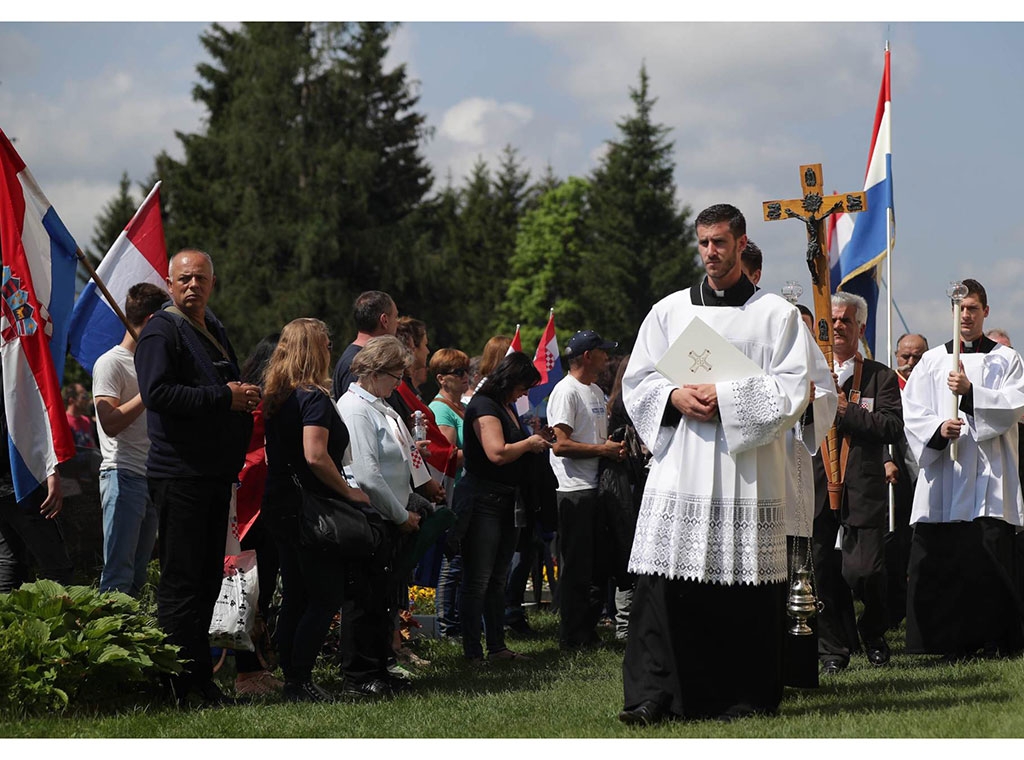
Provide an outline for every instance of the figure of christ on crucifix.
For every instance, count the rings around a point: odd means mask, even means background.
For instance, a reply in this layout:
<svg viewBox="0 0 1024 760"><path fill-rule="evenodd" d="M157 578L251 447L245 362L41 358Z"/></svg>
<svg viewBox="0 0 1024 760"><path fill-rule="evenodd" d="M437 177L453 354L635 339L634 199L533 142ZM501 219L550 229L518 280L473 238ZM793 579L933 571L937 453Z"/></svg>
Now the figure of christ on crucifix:
<svg viewBox="0 0 1024 760"><path fill-rule="evenodd" d="M800 166L803 197L791 200L763 202L764 221L795 218L804 222L808 237L807 258L814 289L815 323L814 336L830 367L834 367L830 270L828 257L822 246L822 240L826 239L825 221L829 215L838 212L852 213L867 210L866 194L862 191L824 196L821 163ZM830 503L833 509L839 509L842 489L842 474L840 470L838 438L834 424L828 434L826 441ZM819 216L820 209L828 207L828 211Z"/></svg>

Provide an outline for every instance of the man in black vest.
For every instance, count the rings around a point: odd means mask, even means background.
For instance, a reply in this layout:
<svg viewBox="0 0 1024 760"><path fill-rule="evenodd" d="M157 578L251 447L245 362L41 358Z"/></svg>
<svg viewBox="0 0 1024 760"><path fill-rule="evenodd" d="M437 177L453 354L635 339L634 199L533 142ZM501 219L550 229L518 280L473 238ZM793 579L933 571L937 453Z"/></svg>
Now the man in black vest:
<svg viewBox="0 0 1024 760"><path fill-rule="evenodd" d="M172 301L153 315L139 337L135 357L140 393L145 404L151 446L146 463L150 495L160 512L158 544L161 574L157 595L158 621L172 643L181 647L181 657L189 661L183 674L170 680L171 696L183 707L192 692L206 705L227 701L212 680L208 632L220 587L232 487L242 466L253 423L251 413L259 402L259 386L240 383L238 362L222 324L206 306L216 281L210 256L198 250L182 250L171 259L167 281Z"/></svg>
<svg viewBox="0 0 1024 760"><path fill-rule="evenodd" d="M851 652L859 650L858 636L863 641L870 664L880 666L889 662L890 650L883 636L888 626L885 539L888 528L888 500L883 457L887 444L897 442L902 432L902 403L896 374L881 363L861 357L858 348L867 318L867 304L862 297L840 291L832 296L834 340L834 371L840 391L836 425L841 448L840 463L845 459L844 486L841 509L834 511L829 506L821 455L815 455L816 499L813 539L814 566L819 597L825 606L819 616L819 656L824 674L834 675L847 667ZM853 594L864 602L864 611L854 624ZM834 549L841 528L840 552Z"/></svg>

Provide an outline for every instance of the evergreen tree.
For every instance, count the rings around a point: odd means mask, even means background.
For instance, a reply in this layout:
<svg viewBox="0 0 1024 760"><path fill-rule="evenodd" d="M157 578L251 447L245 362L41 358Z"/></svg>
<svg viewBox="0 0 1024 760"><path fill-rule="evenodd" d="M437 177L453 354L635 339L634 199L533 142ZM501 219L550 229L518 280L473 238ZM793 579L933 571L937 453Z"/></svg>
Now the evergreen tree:
<svg viewBox="0 0 1024 760"><path fill-rule="evenodd" d="M657 100L650 95L646 66L641 66L638 87L629 89L635 112L617 123L621 139L609 142L609 148L593 175L590 199L593 212L593 249L596 261L601 262L609 279L603 285L604 300L611 306L620 307L621 316L608 314L606 330L624 345L631 346L641 322L652 304L669 293L695 283L699 276L693 232L688 222L689 207L678 208L675 196L673 145L667 138L669 129L652 121L652 110ZM601 293L601 283L590 282L591 296Z"/></svg>
<svg viewBox="0 0 1024 760"><path fill-rule="evenodd" d="M82 251L94 269L98 266L103 257L131 219L140 203L130 194L130 182L127 172L123 172L120 180L117 194L106 203L94 223L90 245ZM76 270L79 290L88 282L89 276L83 266Z"/></svg>
<svg viewBox="0 0 1024 760"><path fill-rule="evenodd" d="M165 227L170 251L193 245L212 254L220 284L212 306L230 328L239 353L296 316L315 316L326 320L340 344L353 334L351 302L362 290L381 289L392 293L403 312L410 313L423 292L429 291L412 251L421 233L415 213L431 184L430 172L418 151L427 134L403 66L384 72L383 63L393 24L246 23L234 31L215 24L201 39L213 62L197 67L202 82L194 88L194 96L207 110L205 131L179 136L186 152L180 163L163 154L157 160L157 171L164 179Z"/></svg>
<svg viewBox="0 0 1024 760"><path fill-rule="evenodd" d="M483 158L478 158L464 187L459 194L458 226L455 237L458 260L455 269L460 287L456 302L462 318L456 331L457 345L469 355L479 353L488 339L496 332L506 332L509 327L495 326L494 307L502 299L505 277L504 265L507 257L502 257L496 247L494 222L497 206L490 170Z"/></svg>

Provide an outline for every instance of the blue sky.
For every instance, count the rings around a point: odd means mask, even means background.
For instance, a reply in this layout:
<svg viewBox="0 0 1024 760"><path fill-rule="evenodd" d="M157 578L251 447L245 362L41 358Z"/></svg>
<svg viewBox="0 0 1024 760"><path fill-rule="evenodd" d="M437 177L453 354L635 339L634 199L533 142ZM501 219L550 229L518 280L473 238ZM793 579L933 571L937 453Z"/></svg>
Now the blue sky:
<svg viewBox="0 0 1024 760"><path fill-rule="evenodd" d="M933 344L950 337L946 281L971 275L987 286L992 310L987 326L1002 326L1024 346L1024 257L1024 216L1017 201L1024 162L1018 135L1024 116L1024 25L1013 23L447 23L403 24L393 42L392 63L404 62L419 85L420 107L436 131L425 151L439 189L450 172L458 185L478 156L492 163L506 142L516 147L536 178L549 162L560 177L592 172L607 140L617 137L615 121L631 112L628 91L645 61L656 102L654 118L672 129L679 200L696 210L715 202L733 202L747 214L750 235L765 251L764 287L777 291L788 278L801 281L810 297L801 224L761 222L761 201L797 195L799 164L822 162L827 187L858 190L863 180L886 39L892 48L893 168L897 225L893 264L894 296L912 330L924 333ZM196 65L204 56L198 37L205 23L0 23L0 122L80 244L89 245L94 218L115 191L122 169L136 182L152 172L154 155L162 149L181 155L173 132L199 130L203 111L191 100Z"/></svg>

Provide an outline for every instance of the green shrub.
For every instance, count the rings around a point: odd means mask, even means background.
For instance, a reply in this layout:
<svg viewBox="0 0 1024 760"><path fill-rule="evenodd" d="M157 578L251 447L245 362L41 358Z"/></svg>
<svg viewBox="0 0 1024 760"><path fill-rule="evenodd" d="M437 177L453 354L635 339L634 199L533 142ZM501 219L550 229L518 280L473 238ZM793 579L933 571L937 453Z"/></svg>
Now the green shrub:
<svg viewBox="0 0 1024 760"><path fill-rule="evenodd" d="M59 710L72 705L100 702L125 694L127 684L155 683L161 673L179 673L182 667L177 658L177 647L164 643L164 634L136 600L119 592L102 593L90 586L64 586L48 580L40 580L0 597L0 710L7 712L33 712Z"/></svg>

